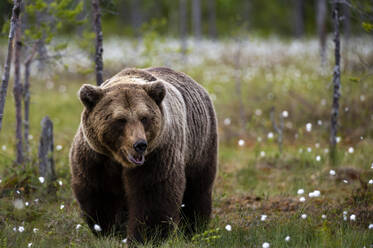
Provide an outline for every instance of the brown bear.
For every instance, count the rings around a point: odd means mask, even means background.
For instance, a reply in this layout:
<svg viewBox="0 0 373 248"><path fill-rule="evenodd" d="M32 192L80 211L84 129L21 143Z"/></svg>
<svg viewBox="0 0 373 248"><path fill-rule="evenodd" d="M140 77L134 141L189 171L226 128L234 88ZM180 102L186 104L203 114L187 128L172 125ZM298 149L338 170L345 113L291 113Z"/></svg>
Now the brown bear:
<svg viewBox="0 0 373 248"><path fill-rule="evenodd" d="M80 88L79 97L84 106L79 127L70 151L70 159L72 178L72 189L82 211L85 219L92 231L101 234L126 234L130 243L138 242L142 243L150 238L155 237L159 240L166 238L176 225L185 223L187 232L194 233L199 226L205 226L211 216L212 202L212 190L217 168L218 139L216 117L212 102L206 90L185 74L166 68L150 68L146 69L125 69L98 87L85 84Z"/></svg>

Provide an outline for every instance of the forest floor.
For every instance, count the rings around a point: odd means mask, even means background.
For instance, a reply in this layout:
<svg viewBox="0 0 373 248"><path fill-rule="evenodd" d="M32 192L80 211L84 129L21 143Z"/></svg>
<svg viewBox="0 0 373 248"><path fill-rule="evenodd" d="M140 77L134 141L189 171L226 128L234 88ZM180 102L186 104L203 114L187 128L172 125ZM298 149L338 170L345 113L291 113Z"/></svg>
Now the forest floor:
<svg viewBox="0 0 373 248"><path fill-rule="evenodd" d="M184 239L182 233L177 231L160 247L261 247L266 242L272 247L371 247L373 243L373 184L368 184L373 177L373 81L362 68L361 64L350 55L350 70L342 73L342 90L337 165L330 164L328 144L331 89L330 84L332 68L330 64L320 71L313 42L299 47L295 44L281 47L273 44L272 54L259 47L255 56L243 49L239 68L235 68L234 49L220 50L221 57L209 59L193 66L177 67L204 85L212 96L218 115L220 143L219 158L219 170L214 188L213 215L207 231L189 240ZM73 73L64 75L56 73L51 77L32 78L31 113L30 160L23 168L14 164L14 101L9 90L3 128L0 133L0 247L126 247L125 243L116 237L96 238L90 231L79 215L79 207L73 197L70 185L68 154L72 138L79 124L82 107L76 94L81 84L93 81L87 76L77 76ZM54 124L55 149L54 154L57 178L55 185L55 195L49 192L45 183L40 182L37 170L37 151L41 127L40 122L45 115L49 115ZM278 136L269 117L273 107L277 121L284 120L282 153L277 144ZM110 68L109 73L119 70L117 65ZM158 63L150 61L141 65L148 66ZM368 58L360 54L362 59L372 63ZM138 64L125 64L119 66L138 66ZM307 51L299 55L298 51ZM198 58L195 53L191 58Z"/></svg>

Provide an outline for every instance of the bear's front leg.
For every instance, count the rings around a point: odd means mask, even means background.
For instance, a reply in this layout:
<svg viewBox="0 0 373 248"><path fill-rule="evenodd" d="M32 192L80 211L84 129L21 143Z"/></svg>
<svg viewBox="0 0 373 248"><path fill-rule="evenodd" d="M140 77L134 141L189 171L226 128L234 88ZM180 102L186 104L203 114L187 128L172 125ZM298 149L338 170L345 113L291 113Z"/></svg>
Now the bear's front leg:
<svg viewBox="0 0 373 248"><path fill-rule="evenodd" d="M180 208L185 187L185 177L178 175L171 175L170 177L160 182L155 182L151 184L147 184L142 179L143 184L139 184L139 180L137 185L131 185L131 182L134 178L127 181L129 185L125 184L128 188L128 198L129 214L128 233L129 247L134 247L136 243L143 243L148 241L157 242L161 241L167 238L177 225L180 219Z"/></svg>

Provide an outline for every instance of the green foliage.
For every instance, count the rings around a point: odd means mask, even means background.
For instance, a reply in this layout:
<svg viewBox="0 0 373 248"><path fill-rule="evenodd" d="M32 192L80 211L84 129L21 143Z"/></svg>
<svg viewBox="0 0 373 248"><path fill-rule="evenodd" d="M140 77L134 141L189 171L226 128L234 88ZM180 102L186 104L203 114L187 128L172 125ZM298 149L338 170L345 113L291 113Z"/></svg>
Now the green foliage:
<svg viewBox="0 0 373 248"><path fill-rule="evenodd" d="M373 24L368 22L362 22L362 26L365 31L369 33L369 32L373 31Z"/></svg>

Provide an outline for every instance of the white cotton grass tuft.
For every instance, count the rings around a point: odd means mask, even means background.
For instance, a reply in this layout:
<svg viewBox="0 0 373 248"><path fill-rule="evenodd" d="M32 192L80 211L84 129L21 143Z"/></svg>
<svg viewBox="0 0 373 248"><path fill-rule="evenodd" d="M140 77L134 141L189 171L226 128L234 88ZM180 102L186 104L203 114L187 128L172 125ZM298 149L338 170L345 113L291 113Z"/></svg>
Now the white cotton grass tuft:
<svg viewBox="0 0 373 248"><path fill-rule="evenodd" d="M223 122L225 124L223 125L229 126L231 123L231 119L229 118L225 118Z"/></svg>
<svg viewBox="0 0 373 248"><path fill-rule="evenodd" d="M370 179L368 182L368 184L373 184L373 179Z"/></svg>
<svg viewBox="0 0 373 248"><path fill-rule="evenodd" d="M368 229L373 229L373 224L369 224Z"/></svg>
<svg viewBox="0 0 373 248"><path fill-rule="evenodd" d="M302 219L306 219L307 218L307 214L302 214L301 217Z"/></svg>
<svg viewBox="0 0 373 248"><path fill-rule="evenodd" d="M304 189L298 189L297 194L300 195L304 194Z"/></svg>
<svg viewBox="0 0 373 248"><path fill-rule="evenodd" d="M312 130L312 124L311 123L307 123L306 126L306 130L307 132L311 132Z"/></svg>
<svg viewBox="0 0 373 248"><path fill-rule="evenodd" d="M25 228L23 226L19 226L18 229L18 230L20 233L24 232Z"/></svg>
<svg viewBox="0 0 373 248"><path fill-rule="evenodd" d="M240 139L238 142L239 147L240 146L244 146L245 142L243 139Z"/></svg>
<svg viewBox="0 0 373 248"><path fill-rule="evenodd" d="M65 204L61 204L60 206L60 210L63 210L65 206L63 205Z"/></svg>
<svg viewBox="0 0 373 248"><path fill-rule="evenodd" d="M267 215L261 215L261 221L265 221L267 219Z"/></svg>
<svg viewBox="0 0 373 248"><path fill-rule="evenodd" d="M348 184L348 180L344 179L343 182L346 184Z"/></svg>
<svg viewBox="0 0 373 248"><path fill-rule="evenodd" d="M266 154L265 151L261 151L260 153L260 157L265 157Z"/></svg>
<svg viewBox="0 0 373 248"><path fill-rule="evenodd" d="M40 177L38 178L39 182L43 184L45 182L45 178L44 177Z"/></svg>
<svg viewBox="0 0 373 248"><path fill-rule="evenodd" d="M300 203L301 202L305 202L306 200L306 198L302 196L302 197L299 198Z"/></svg>
<svg viewBox="0 0 373 248"><path fill-rule="evenodd" d="M327 217L327 215L323 214L322 214L321 218L324 219L328 218Z"/></svg>
<svg viewBox="0 0 373 248"><path fill-rule="evenodd" d="M38 228L33 228L33 233L37 233L39 230Z"/></svg>
<svg viewBox="0 0 373 248"><path fill-rule="evenodd" d="M311 198L315 197L319 197L321 193L320 192L319 190L315 190L315 191L309 193L309 197Z"/></svg>
<svg viewBox="0 0 373 248"><path fill-rule="evenodd" d="M57 145L56 148L57 151L59 151L63 149L63 146L61 145Z"/></svg>
<svg viewBox="0 0 373 248"><path fill-rule="evenodd" d="M288 111L284 110L282 113L282 117L285 118L287 118L289 115Z"/></svg>
<svg viewBox="0 0 373 248"><path fill-rule="evenodd" d="M31 241L29 244L28 242L28 247L32 247L32 243L33 244Z"/></svg>
<svg viewBox="0 0 373 248"><path fill-rule="evenodd" d="M2 145L2 150L4 151L8 150L7 149L6 145Z"/></svg>
<svg viewBox="0 0 373 248"><path fill-rule="evenodd" d="M78 230L83 226L81 224L77 224L75 229Z"/></svg>
<svg viewBox="0 0 373 248"><path fill-rule="evenodd" d="M269 132L267 135L268 140L269 139L273 139L274 137L274 136L273 132Z"/></svg>
<svg viewBox="0 0 373 248"><path fill-rule="evenodd" d="M127 243L127 238L125 238L120 242L124 243Z"/></svg>
<svg viewBox="0 0 373 248"><path fill-rule="evenodd" d="M336 143L338 143L343 139L339 136L337 136L336 139Z"/></svg>
<svg viewBox="0 0 373 248"><path fill-rule="evenodd" d="M335 170L330 170L329 173L331 176L335 176L336 174Z"/></svg>
<svg viewBox="0 0 373 248"><path fill-rule="evenodd" d="M63 186L63 182L60 180L59 179L58 184L61 186Z"/></svg>
<svg viewBox="0 0 373 248"><path fill-rule="evenodd" d="M316 156L316 161L319 161L317 162L321 161L321 156L319 155Z"/></svg>
<svg viewBox="0 0 373 248"><path fill-rule="evenodd" d="M262 244L262 248L269 248L270 246L271 245L267 242L265 242Z"/></svg>
<svg viewBox="0 0 373 248"><path fill-rule="evenodd" d="M348 153L352 154L353 152L354 154L354 148L353 147L349 147L348 149Z"/></svg>
<svg viewBox="0 0 373 248"><path fill-rule="evenodd" d="M97 224L94 225L94 230L98 232L101 232L102 230L102 228Z"/></svg>
<svg viewBox="0 0 373 248"><path fill-rule="evenodd" d="M231 231L232 230L232 226L228 224L228 225L225 226L225 228L227 231Z"/></svg>
<svg viewBox="0 0 373 248"><path fill-rule="evenodd" d="M289 237L291 236L286 236L285 239L286 242L289 242L291 238Z"/></svg>

